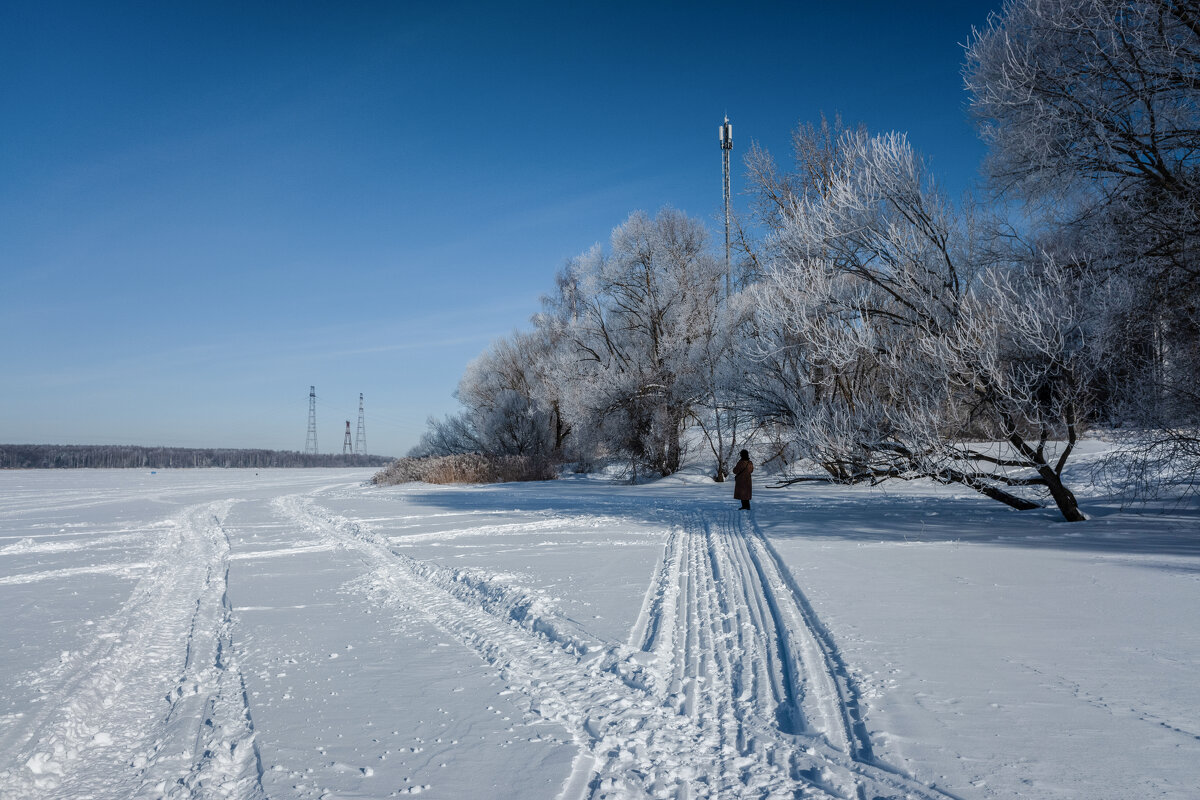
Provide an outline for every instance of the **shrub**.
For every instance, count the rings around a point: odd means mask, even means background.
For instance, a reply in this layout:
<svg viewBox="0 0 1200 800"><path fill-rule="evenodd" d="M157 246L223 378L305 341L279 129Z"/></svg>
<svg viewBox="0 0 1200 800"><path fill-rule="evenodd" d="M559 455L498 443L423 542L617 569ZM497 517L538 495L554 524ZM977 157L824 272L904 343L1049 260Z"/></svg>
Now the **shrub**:
<svg viewBox="0 0 1200 800"><path fill-rule="evenodd" d="M492 456L476 453L397 459L374 476L372 482L377 485L390 485L419 481L436 484L463 483L489 483L552 480L558 475L555 465L546 459L527 456Z"/></svg>

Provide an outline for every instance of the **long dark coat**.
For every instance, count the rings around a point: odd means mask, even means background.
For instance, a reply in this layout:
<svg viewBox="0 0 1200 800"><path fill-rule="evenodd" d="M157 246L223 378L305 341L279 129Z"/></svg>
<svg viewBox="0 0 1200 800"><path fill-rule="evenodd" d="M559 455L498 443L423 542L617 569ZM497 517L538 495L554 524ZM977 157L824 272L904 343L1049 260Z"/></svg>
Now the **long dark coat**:
<svg viewBox="0 0 1200 800"><path fill-rule="evenodd" d="M747 459L741 459L732 470L735 477L735 482L734 499L739 500L750 501L752 494L752 483L751 474L754 469L753 462Z"/></svg>

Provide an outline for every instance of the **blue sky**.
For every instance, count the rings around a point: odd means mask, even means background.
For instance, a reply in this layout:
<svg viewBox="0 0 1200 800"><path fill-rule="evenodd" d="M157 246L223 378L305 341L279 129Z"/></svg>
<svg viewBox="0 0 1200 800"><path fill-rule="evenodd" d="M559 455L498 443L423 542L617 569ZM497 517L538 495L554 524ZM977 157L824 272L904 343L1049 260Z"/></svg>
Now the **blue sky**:
<svg viewBox="0 0 1200 800"><path fill-rule="evenodd" d="M753 139L783 158L794 124L836 113L873 131L906 131L943 185L956 194L971 186L984 151L966 114L960 74L963 42L1000 2L768 3L53 2L0 0L0 433L0 442L304 448L309 385L317 386L320 450L340 452L346 419L356 423L358 393L364 392L370 452L399 456L417 441L427 417L455 410L452 394L465 364L497 337L526 326L563 262L606 237L632 211L674 207L715 224L722 200L717 127L727 112L735 132L733 190L743 188L740 159Z"/></svg>

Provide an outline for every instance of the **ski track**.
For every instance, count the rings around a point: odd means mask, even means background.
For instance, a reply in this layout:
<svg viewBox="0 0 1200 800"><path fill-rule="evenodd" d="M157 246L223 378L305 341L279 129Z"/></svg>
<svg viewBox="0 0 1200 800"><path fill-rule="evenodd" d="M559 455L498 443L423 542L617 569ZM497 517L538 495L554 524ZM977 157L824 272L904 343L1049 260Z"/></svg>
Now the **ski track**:
<svg viewBox="0 0 1200 800"><path fill-rule="evenodd" d="M253 725L233 643L233 615L227 594L230 542L221 522L232 504L230 500L191 507L154 532L160 538L145 571L121 609L101 624L87 648L23 680L41 696L37 707L0 736L0 799L102 797L143 798L223 798L245 800L264 798Z"/></svg>
<svg viewBox="0 0 1200 800"><path fill-rule="evenodd" d="M558 800L631 800L635 798L817 798L945 800L954 796L877 761L863 722L857 690L835 644L772 546L750 517L737 511L706 513L684 508L662 507L663 517L670 520L663 552L628 643L603 642L566 618L537 593L481 569L451 569L405 555L401 543L319 505L321 491L276 499L275 509L290 521L359 555L368 571L354 587L403 616L419 615L494 666L507 686L525 696L530 714L560 724L581 748Z"/></svg>

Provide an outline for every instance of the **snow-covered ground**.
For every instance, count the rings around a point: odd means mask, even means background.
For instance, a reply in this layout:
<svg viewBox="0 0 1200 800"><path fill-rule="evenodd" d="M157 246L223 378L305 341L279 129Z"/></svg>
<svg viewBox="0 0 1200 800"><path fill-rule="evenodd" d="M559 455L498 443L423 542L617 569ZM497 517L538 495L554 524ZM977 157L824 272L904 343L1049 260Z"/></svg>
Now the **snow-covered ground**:
<svg viewBox="0 0 1200 800"><path fill-rule="evenodd" d="M843 798L1196 798L1200 784L1200 516L1184 508L1155 514L1124 512L1103 497L1084 497L1090 523L1063 524L1053 510L1018 513L976 495L929 486L757 488L753 513L738 512L728 485L681 477L635 488L590 479L492 487L368 486L369 470L4 472L0 483L0 798L379 798L421 793L438 798L838 797Z"/></svg>

